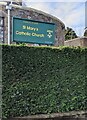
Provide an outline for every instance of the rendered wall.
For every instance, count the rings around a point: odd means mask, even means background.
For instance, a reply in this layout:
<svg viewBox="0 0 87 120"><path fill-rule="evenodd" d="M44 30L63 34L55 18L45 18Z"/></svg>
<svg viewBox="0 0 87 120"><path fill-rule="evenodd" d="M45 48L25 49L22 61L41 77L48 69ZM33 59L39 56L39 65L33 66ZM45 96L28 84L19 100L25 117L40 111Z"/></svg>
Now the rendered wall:
<svg viewBox="0 0 87 120"><path fill-rule="evenodd" d="M81 37L83 38L78 38L70 40L65 41L64 44L66 46L70 46L73 47L71 46L78 47L76 46L85 47L87 46L87 37Z"/></svg>

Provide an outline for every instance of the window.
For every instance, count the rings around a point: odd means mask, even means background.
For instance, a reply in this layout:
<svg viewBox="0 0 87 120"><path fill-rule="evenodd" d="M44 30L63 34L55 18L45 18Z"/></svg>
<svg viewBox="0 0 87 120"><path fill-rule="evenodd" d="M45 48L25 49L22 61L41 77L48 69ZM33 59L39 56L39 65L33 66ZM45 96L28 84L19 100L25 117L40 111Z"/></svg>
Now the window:
<svg viewBox="0 0 87 120"><path fill-rule="evenodd" d="M0 43L4 42L4 17L0 17Z"/></svg>

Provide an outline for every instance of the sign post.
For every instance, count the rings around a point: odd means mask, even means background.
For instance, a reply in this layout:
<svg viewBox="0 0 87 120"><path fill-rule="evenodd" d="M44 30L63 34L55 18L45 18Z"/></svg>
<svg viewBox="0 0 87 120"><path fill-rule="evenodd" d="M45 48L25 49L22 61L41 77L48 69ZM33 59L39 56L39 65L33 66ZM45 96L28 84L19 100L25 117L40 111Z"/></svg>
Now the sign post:
<svg viewBox="0 0 87 120"><path fill-rule="evenodd" d="M10 45L10 14L11 6L10 5L8 6L5 7L8 9L8 45Z"/></svg>
<svg viewBox="0 0 87 120"><path fill-rule="evenodd" d="M11 4L12 6L12 2L10 5L9 3L6 7L6 8L8 11L8 45L10 45L10 12L12 8Z"/></svg>
<svg viewBox="0 0 87 120"><path fill-rule="evenodd" d="M53 23L43 22L37 21L26 19L19 18L15 17L13 17L13 30L12 34L13 32L12 38L14 42L23 42L27 43L42 44L52 45L54 44L55 34L54 36L55 32L55 24Z"/></svg>

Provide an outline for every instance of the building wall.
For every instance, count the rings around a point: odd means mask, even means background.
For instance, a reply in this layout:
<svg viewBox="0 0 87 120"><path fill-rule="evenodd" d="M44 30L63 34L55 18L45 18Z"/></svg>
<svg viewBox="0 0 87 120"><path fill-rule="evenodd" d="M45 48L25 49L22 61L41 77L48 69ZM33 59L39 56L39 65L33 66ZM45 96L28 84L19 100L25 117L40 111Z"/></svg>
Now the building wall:
<svg viewBox="0 0 87 120"><path fill-rule="evenodd" d="M78 46L83 47L87 47L87 37L81 37L83 38L78 38L70 40L65 41L64 44L66 46L70 46L73 47L71 46L77 47Z"/></svg>
<svg viewBox="0 0 87 120"><path fill-rule="evenodd" d="M55 42L54 46L63 46L64 44L65 36L64 38L65 25L61 22L63 21L61 21L57 18L51 15L38 10L27 7L17 6L19 5L13 5L11 12L11 24L12 22L12 17L15 16L23 18L28 18L29 19L36 20L40 21L45 22L55 23L56 27L55 34ZM7 14L6 5L5 7L4 5L0 7L2 10L6 15L4 16L5 18L5 24L4 22L5 28L4 26L5 34L5 43L7 43L7 28L8 30L7 25ZM12 25L11 28L12 30ZM11 33L12 35L12 32Z"/></svg>

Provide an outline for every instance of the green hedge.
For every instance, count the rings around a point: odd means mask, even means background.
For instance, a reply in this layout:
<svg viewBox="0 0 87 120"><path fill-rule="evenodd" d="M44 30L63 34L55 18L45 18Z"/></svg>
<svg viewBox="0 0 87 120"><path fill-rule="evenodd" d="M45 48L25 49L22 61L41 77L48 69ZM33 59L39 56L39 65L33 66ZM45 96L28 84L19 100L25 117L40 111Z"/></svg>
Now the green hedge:
<svg viewBox="0 0 87 120"><path fill-rule="evenodd" d="M3 86L2 95L3 102L2 106L2 110L3 118L15 116L25 116L33 114L52 113L69 111L76 110L83 110L87 109L86 105L85 104L87 98L86 93L86 66L87 48L66 48L68 47L63 48L37 47L16 46L11 46L3 45L2 48L3 60L3 64L2 68L3 72L2 76L3 80L2 82Z"/></svg>

